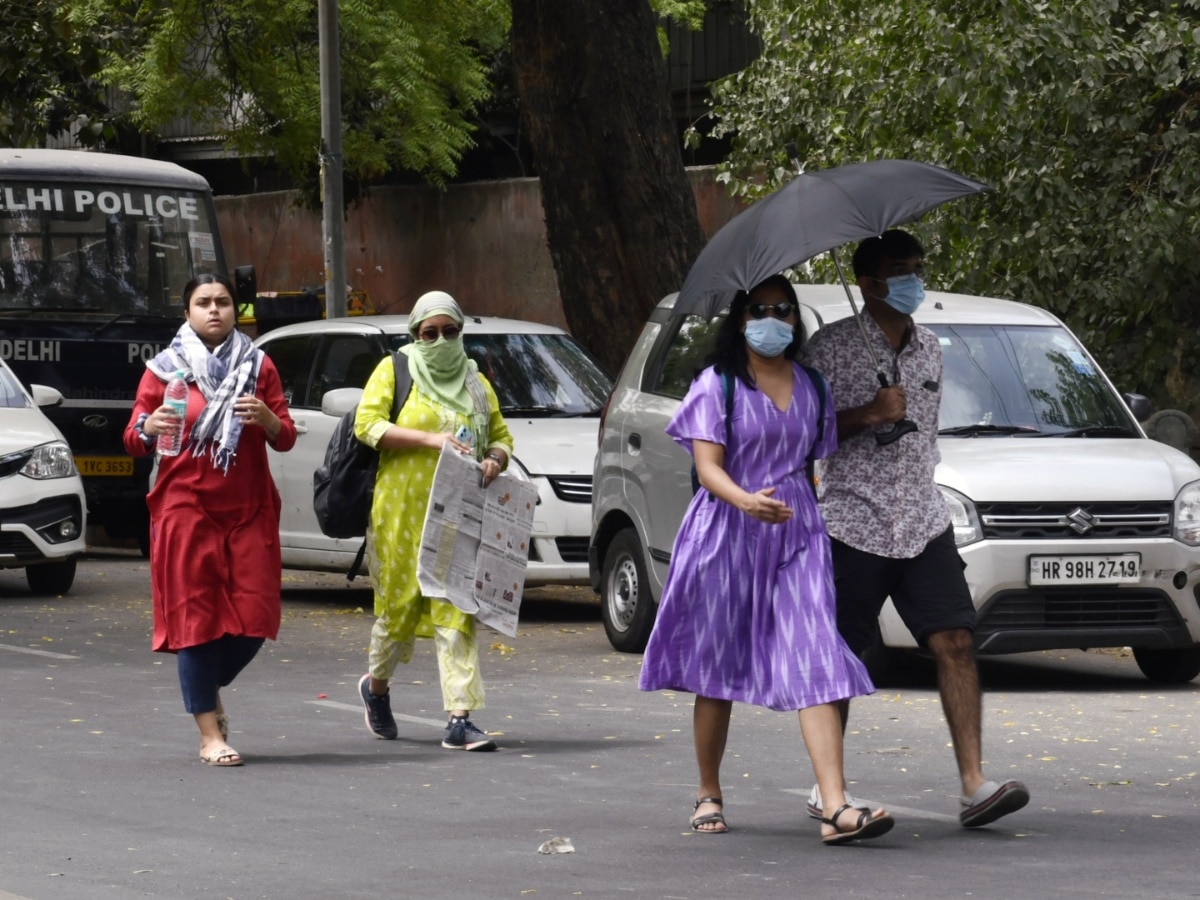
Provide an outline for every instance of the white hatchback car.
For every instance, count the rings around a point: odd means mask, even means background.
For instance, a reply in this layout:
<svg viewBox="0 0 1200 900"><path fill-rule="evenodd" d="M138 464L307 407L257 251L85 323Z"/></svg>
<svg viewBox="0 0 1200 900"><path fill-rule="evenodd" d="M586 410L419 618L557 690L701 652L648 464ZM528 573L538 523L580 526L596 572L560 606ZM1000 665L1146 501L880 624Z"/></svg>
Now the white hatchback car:
<svg viewBox="0 0 1200 900"><path fill-rule="evenodd" d="M1014 302L930 291L914 318L937 334L944 355L944 385L938 444L942 458L935 475L952 513L957 542L978 614L975 642L980 654L1067 648L1130 647L1144 675L1163 682L1185 682L1200 674L1200 468L1187 454L1147 437L1138 423L1151 412L1146 397L1119 394L1087 351L1063 323L1045 310ZM719 320L672 316L674 294L660 302L626 363L606 410L595 468L591 568L609 638L616 649L640 651L649 635L680 521L691 498L690 458L663 432L709 349ZM842 286L796 285L807 334L851 312ZM880 619L879 640L867 663L882 678L897 649L916 646L889 601Z"/></svg>
<svg viewBox="0 0 1200 900"><path fill-rule="evenodd" d="M612 387L612 379L586 350L561 328L510 319L468 316L462 333L467 351L494 387L515 445L508 472L532 482L539 491L525 585L586 584L592 478L600 410ZM297 445L285 455L269 451L270 470L282 496L281 541L283 564L291 568L348 571L362 539L333 539L321 533L313 507L313 471L322 463L329 439L341 413L354 405L346 403L346 387L361 390L381 358L410 340L406 315L381 315L303 322L274 329L255 340L278 368L298 434Z"/></svg>
<svg viewBox="0 0 1200 900"><path fill-rule="evenodd" d="M67 592L73 584L77 558L85 549L86 504L83 485L70 450L61 433L39 408L61 403L64 397L54 388L34 384L28 392L5 362L0 358L0 568L24 568L29 587L34 594L55 595Z"/></svg>

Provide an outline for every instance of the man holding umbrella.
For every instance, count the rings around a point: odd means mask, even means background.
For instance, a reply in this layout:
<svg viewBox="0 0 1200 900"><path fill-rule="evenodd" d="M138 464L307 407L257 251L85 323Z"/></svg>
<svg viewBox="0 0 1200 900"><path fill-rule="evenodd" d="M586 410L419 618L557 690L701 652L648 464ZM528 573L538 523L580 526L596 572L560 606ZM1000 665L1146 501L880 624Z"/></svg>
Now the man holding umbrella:
<svg viewBox="0 0 1200 900"><path fill-rule="evenodd" d="M879 612L888 596L917 641L932 655L961 780L961 823L965 828L985 825L1028 804L1029 792L1020 781L989 782L982 773L981 694L972 641L975 612L955 543L948 508L935 482L934 470L939 458L936 442L942 383L942 356L937 337L910 318L924 298L923 248L913 235L895 228L860 242L853 258L853 270L864 303L864 315L842 320L820 329L808 344L805 361L828 377L837 410L838 450L826 460L820 483L821 508L832 540L839 629L852 651L861 654L874 643ZM808 807L810 815L821 816L821 798L815 786ZM895 425L909 419L911 424L897 437ZM848 702L842 702L843 728L847 720ZM886 368L890 387L877 377Z"/></svg>

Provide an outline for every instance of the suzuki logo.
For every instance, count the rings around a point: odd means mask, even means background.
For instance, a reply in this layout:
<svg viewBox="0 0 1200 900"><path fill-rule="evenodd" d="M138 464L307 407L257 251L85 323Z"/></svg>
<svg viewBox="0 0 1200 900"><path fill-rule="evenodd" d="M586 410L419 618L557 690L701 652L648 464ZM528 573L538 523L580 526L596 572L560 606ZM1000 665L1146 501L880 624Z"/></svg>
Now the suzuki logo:
<svg viewBox="0 0 1200 900"><path fill-rule="evenodd" d="M1066 516L1068 522L1072 530L1081 535L1085 534L1092 529L1095 523L1095 519L1091 514L1081 507L1077 507Z"/></svg>
<svg viewBox="0 0 1200 900"><path fill-rule="evenodd" d="M85 427L97 429L102 429L107 427L108 421L104 415L92 414L82 418L82 423Z"/></svg>

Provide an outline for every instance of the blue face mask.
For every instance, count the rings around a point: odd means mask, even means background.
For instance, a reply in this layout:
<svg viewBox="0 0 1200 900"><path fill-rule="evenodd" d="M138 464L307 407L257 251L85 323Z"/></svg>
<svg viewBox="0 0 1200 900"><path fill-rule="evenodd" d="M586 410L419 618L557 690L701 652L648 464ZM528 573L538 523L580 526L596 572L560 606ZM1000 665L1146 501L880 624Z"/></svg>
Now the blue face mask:
<svg viewBox="0 0 1200 900"><path fill-rule="evenodd" d="M794 339L794 329L791 324L771 317L750 320L745 324L744 336L750 348L763 357L776 357L783 353Z"/></svg>
<svg viewBox="0 0 1200 900"><path fill-rule="evenodd" d="M892 308L905 315L911 315L921 304L925 298L924 283L916 274L887 278L888 294L882 299Z"/></svg>

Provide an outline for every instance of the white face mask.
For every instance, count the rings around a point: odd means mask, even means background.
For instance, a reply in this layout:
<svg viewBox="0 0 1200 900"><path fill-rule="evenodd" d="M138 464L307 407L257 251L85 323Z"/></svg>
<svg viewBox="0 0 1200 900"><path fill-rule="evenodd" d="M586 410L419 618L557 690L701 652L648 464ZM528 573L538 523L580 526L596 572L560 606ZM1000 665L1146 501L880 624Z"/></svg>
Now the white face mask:
<svg viewBox="0 0 1200 900"><path fill-rule="evenodd" d="M762 357L776 357L783 353L794 339L794 326L790 324L770 316L762 319L753 319L745 324L744 335L750 348Z"/></svg>
<svg viewBox="0 0 1200 900"><path fill-rule="evenodd" d="M888 294L883 298L885 303L902 314L912 315L925 299L924 281L917 275L912 274L888 278L886 282L888 286Z"/></svg>

